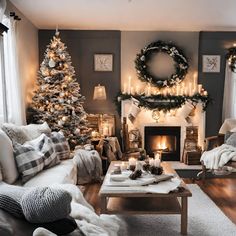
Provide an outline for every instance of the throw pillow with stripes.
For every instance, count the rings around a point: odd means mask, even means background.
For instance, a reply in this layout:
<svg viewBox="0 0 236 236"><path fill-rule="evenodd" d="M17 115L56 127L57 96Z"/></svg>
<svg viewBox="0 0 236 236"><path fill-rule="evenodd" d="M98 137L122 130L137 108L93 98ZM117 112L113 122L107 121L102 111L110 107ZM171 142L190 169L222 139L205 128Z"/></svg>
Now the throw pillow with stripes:
<svg viewBox="0 0 236 236"><path fill-rule="evenodd" d="M33 140L29 141L26 142L22 145L18 143L14 143L13 146L14 150L14 154L18 170L22 177L22 180L24 183L41 171L46 168L52 167L60 162L60 160L54 148L53 142L52 141L49 137L44 134L42 134L37 138Z"/></svg>
<svg viewBox="0 0 236 236"><path fill-rule="evenodd" d="M70 159L70 149L69 144L62 132L53 132L51 133L51 137L54 147L54 148L60 160Z"/></svg>

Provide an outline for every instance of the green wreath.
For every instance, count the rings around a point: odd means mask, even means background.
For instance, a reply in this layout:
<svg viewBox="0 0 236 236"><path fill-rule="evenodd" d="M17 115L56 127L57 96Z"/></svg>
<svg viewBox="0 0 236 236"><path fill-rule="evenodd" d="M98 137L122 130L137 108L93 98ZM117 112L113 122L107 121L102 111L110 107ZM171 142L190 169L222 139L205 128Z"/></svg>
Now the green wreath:
<svg viewBox="0 0 236 236"><path fill-rule="evenodd" d="M146 82L152 83L153 85L158 87L160 88L173 86L179 83L184 79L186 74L187 74L189 66L186 58L181 50L176 46L172 43L168 43L161 41L150 43L147 47L143 48L139 54L137 54L135 61L135 67L137 71L138 77L141 81ZM161 53L159 52L166 53L174 60L175 64L175 73L166 78L161 78L151 74L149 70L148 63L151 59L154 54Z"/></svg>

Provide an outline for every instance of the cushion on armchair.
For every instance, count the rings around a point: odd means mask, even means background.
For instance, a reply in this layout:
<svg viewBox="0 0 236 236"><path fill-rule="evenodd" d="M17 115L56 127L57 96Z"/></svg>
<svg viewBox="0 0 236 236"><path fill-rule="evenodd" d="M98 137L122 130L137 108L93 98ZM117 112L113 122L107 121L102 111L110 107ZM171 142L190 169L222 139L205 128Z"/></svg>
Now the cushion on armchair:
<svg viewBox="0 0 236 236"><path fill-rule="evenodd" d="M232 145L230 146L236 147L236 133L232 133L226 141L227 146L228 145Z"/></svg>

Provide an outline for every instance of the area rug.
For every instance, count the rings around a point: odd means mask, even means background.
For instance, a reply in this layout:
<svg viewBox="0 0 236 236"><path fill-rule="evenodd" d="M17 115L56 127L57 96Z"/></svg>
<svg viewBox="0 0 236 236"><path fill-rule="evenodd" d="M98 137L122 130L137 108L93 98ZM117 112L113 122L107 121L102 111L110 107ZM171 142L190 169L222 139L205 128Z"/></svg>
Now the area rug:
<svg viewBox="0 0 236 236"><path fill-rule="evenodd" d="M229 220L224 214L215 204L200 188L200 187L194 184L187 185L191 191L193 195L188 201L189 205L188 220L188 236L236 236L236 225ZM180 235L180 215L146 215L124 216L120 216L122 223L121 228L119 232L119 236L175 236Z"/></svg>

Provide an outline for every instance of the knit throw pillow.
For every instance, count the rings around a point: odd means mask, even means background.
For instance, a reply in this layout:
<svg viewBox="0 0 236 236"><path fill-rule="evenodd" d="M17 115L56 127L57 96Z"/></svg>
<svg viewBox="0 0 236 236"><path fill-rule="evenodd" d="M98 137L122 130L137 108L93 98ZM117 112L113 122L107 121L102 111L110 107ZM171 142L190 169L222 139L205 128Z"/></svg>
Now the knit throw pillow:
<svg viewBox="0 0 236 236"><path fill-rule="evenodd" d="M70 157L70 149L69 144L62 132L52 132L50 137L53 143L54 147L55 150L57 154L59 159L62 160L71 158Z"/></svg>
<svg viewBox="0 0 236 236"><path fill-rule="evenodd" d="M22 209L26 219L30 222L35 223L43 223L50 222L61 219L66 217L70 214L71 210L71 203L70 205L72 199L71 195L67 192L63 190L59 189L52 189L48 187L39 187L34 189L29 190L22 196L21 203Z"/></svg>
<svg viewBox="0 0 236 236"><path fill-rule="evenodd" d="M25 192L25 188L17 186L5 184L3 181L0 185L0 208L15 216L16 217L20 218L24 218L24 215L21 206L20 202L22 197Z"/></svg>
<svg viewBox="0 0 236 236"><path fill-rule="evenodd" d="M55 150L51 139L44 134L43 134L36 139L27 142L22 145L15 142L13 146L14 150L14 154L18 170L22 178L23 183L27 182L28 180L44 169L47 168L51 167L59 163L60 161L59 157L57 155Z"/></svg>
<svg viewBox="0 0 236 236"><path fill-rule="evenodd" d="M69 217L71 196L64 190L60 190L50 189L49 187L39 188L27 188L19 186L11 185L1 182L0 185L0 209L5 211L18 218L26 218L24 214L27 214L27 218L33 219L34 214L38 216L35 218L41 218L39 223L33 225L36 227L43 227L51 231L57 235L64 235L74 231L78 226L73 218ZM51 222L44 222L45 214L49 219L48 215L50 215ZM34 198L28 200L29 197L34 197L35 193L37 196L34 203ZM42 204L43 210L41 209L39 204ZM55 218L53 217L55 214L59 214ZM56 208L56 213L53 208ZM41 197L40 202L38 199ZM60 216L64 217L59 219ZM48 193L51 196L47 196ZM54 201L56 198L56 204ZM58 202L61 200L62 202ZM28 201L27 203L24 201Z"/></svg>

